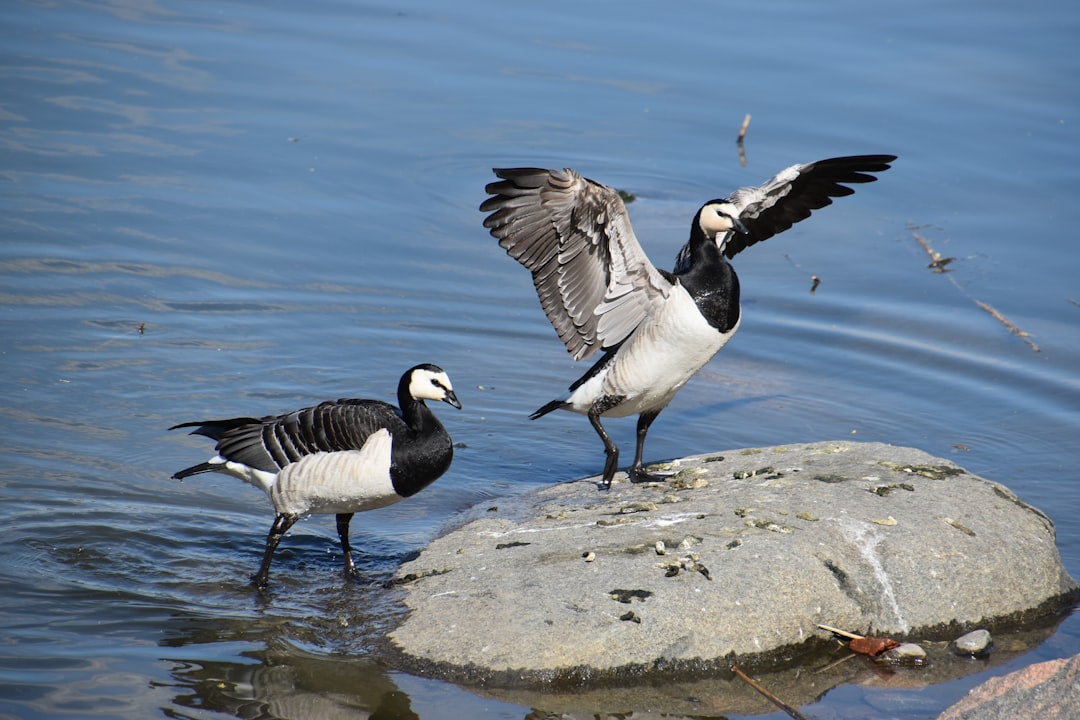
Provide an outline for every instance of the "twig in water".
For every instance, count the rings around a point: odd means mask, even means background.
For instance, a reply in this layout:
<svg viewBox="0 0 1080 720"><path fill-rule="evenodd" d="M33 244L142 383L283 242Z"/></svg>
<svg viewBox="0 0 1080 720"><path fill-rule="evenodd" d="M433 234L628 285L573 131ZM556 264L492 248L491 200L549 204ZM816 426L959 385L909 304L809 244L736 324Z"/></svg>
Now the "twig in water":
<svg viewBox="0 0 1080 720"><path fill-rule="evenodd" d="M747 113L744 118L737 137L737 144L739 153L740 163L742 167L746 167L746 157L744 147L744 140L751 118L751 114Z"/></svg>
<svg viewBox="0 0 1080 720"><path fill-rule="evenodd" d="M817 275L811 274L810 279L812 284L810 290L810 294L814 294L816 290L821 284L821 280ZM802 270L801 265L795 262L790 255L785 254L785 258L794 268Z"/></svg>
<svg viewBox="0 0 1080 720"><path fill-rule="evenodd" d="M751 114L747 113L745 116L739 131L737 139L737 143L742 144L744 141L747 130L751 120Z"/></svg>
<svg viewBox="0 0 1080 720"><path fill-rule="evenodd" d="M1029 339L1028 333L1019 328L991 306L971 296L957 281L954 276L948 275L950 282L963 294L980 308L992 316L1011 332L1021 338L1034 352L1041 352L1041 348ZM926 239L913 231L912 235L932 260L929 267L939 274L948 272L945 266L952 262L954 258L944 258L934 250Z"/></svg>
<svg viewBox="0 0 1080 720"><path fill-rule="evenodd" d="M775 705L796 720L808 720L807 716L804 715L794 708L788 705L750 678L735 665L731 665L731 670L754 689L760 693Z"/></svg>
<svg viewBox="0 0 1080 720"><path fill-rule="evenodd" d="M917 233L913 233L913 236L931 259L929 266L935 272L940 273L949 272L945 267L956 259L952 257L943 257L931 247L928 241Z"/></svg>
<svg viewBox="0 0 1080 720"><path fill-rule="evenodd" d="M848 654L817 670L815 674L822 674L843 663L859 656L854 653L849 652Z"/></svg>
<svg viewBox="0 0 1080 720"><path fill-rule="evenodd" d="M848 638L849 640L854 639L862 639L866 636L863 636L830 626L819 623L817 626L822 629L842 637Z"/></svg>
<svg viewBox="0 0 1080 720"><path fill-rule="evenodd" d="M1008 330L1022 339L1036 352L1042 351L1039 346L1029 339L1029 334L1018 327L1009 320L993 307L983 302L972 299L978 307L988 313L1005 326Z"/></svg>

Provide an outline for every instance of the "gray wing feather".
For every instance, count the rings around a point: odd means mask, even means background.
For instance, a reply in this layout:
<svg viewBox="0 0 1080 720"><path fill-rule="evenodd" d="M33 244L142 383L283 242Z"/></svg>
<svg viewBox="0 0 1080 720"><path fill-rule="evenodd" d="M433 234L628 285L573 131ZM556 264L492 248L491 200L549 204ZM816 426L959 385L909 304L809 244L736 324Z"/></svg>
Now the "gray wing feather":
<svg viewBox="0 0 1080 720"><path fill-rule="evenodd" d="M648 260L633 232L626 209L617 191L580 176L573 169L555 170L523 168L494 170L501 181L489 184L485 190L491 195L479 208L490 213L483 223L507 253L530 271L544 312L572 356L579 360L622 342L669 292L671 285Z"/></svg>

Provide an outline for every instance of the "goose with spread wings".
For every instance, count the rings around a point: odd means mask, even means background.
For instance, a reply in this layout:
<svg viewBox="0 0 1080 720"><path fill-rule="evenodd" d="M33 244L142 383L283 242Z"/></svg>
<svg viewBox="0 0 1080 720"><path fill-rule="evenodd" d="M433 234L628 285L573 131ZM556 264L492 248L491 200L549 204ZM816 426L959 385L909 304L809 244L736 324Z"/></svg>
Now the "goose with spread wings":
<svg viewBox="0 0 1080 720"><path fill-rule="evenodd" d="M728 260L747 247L783 231L838 198L855 192L849 185L871 182L897 158L892 155L862 155L827 159L789 167L758 187L740 188L725 198L710 200L698 210L691 224L689 241L678 254L673 272L658 269L650 262L634 234L625 205L616 190L589 179L570 169L515 168L493 170L500 180L486 185L488 196L479 209L488 214L483 224L509 255L530 270L540 303L549 320L575 361L601 354L591 368L569 387L569 396L551 401L532 414L533 420L559 408L586 415L605 446L603 481L609 488L617 469L619 452L600 419L638 414L635 457L627 473L632 482L660 480L643 469L643 449L649 427L682 386L725 345L738 328L741 319L739 280Z"/></svg>

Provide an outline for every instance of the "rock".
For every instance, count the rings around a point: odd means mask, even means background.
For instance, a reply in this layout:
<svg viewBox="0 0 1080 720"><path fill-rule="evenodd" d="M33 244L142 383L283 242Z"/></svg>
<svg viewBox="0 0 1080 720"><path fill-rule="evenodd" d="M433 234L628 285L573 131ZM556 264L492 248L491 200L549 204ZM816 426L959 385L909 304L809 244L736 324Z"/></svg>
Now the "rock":
<svg viewBox="0 0 1080 720"><path fill-rule="evenodd" d="M977 629L966 634L956 639L950 644L950 648L955 654L965 656L981 656L987 652L992 644L991 634L986 629Z"/></svg>
<svg viewBox="0 0 1080 720"><path fill-rule="evenodd" d="M464 525L433 542L397 574L410 615L389 637L401 662L410 668L451 678L500 684L633 678L643 673L680 674L725 670L731 661L767 663L832 640L815 626L823 623L860 633L925 640L968 627L1038 618L1073 600L1078 588L1061 566L1051 521L1005 488L917 450L872 443L833 442L725 452L671 462L679 477L707 481L634 485L621 481L604 491L596 478L559 484L501 502L498 515L478 509ZM668 554L656 556L661 540Z"/></svg>
<svg viewBox="0 0 1080 720"><path fill-rule="evenodd" d="M876 662L885 664L900 665L916 667L925 665L927 661L927 654L923 648L919 645L914 643L903 643L896 647L882 653L874 658Z"/></svg>
<svg viewBox="0 0 1080 720"><path fill-rule="evenodd" d="M1070 658L1055 660L1034 664L1004 676L992 678L973 689L959 701L938 716L938 720L1065 720L1080 716L1080 654Z"/></svg>

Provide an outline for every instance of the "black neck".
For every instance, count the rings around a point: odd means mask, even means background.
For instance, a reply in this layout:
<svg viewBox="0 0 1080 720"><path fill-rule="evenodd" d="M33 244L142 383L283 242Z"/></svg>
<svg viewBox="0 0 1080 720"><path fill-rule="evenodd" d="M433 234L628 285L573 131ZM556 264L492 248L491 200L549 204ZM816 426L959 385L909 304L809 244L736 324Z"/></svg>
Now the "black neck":
<svg viewBox="0 0 1080 720"><path fill-rule="evenodd" d="M398 390L398 399L403 418L409 429L407 435L394 434L390 474L396 492L405 498L418 492L433 482L445 472L451 464L453 453L451 439L437 418L424 401L412 397L409 391L409 380L403 378Z"/></svg>
<svg viewBox="0 0 1080 720"><path fill-rule="evenodd" d="M740 288L738 278L733 268L717 247L715 241L706 237L695 220L691 231L689 268L677 277L693 298L704 318L721 332L729 332L738 322L740 315Z"/></svg>

